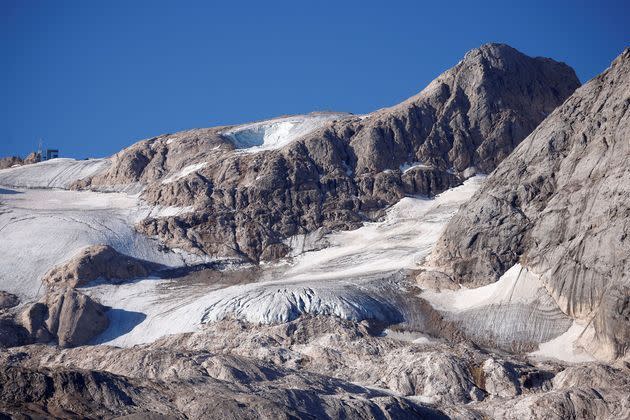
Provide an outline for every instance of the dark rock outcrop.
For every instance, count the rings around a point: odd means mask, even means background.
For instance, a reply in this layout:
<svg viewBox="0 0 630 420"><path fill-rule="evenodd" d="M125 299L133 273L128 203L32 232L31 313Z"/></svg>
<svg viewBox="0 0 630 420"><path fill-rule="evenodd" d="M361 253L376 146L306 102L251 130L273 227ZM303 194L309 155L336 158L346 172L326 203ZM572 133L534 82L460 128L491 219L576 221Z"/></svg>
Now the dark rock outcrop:
<svg viewBox="0 0 630 420"><path fill-rule="evenodd" d="M126 415L140 412L146 419L153 415L163 415L173 418L179 414L164 396L159 393L160 386L156 385L152 388L140 385L138 381L134 381L106 372L71 369L36 369L5 365L0 373L0 412L18 418L41 418L45 417L66 418L99 418Z"/></svg>
<svg viewBox="0 0 630 420"><path fill-rule="evenodd" d="M607 70L581 88L539 126L493 173L482 188L449 223L437 245L428 265L434 270L423 273L423 277L448 277L452 283L478 286L496 281L505 271L518 262L540 277L561 310L571 317L584 320L594 327L595 337L585 347L602 357L613 358L627 354L630 344L630 144L630 49L626 49Z"/></svg>
<svg viewBox="0 0 630 420"><path fill-rule="evenodd" d="M19 299L16 295L9 293L5 291L0 291L0 310L5 309L11 308L17 306L19 303Z"/></svg>
<svg viewBox="0 0 630 420"><path fill-rule="evenodd" d="M138 230L162 240L168 245L215 256L244 258L256 261L281 257L289 251L283 239L320 228L351 229L382 214L383 209L410 194L434 195L458 184L476 171L489 172L517 146L540 122L572 93L579 83L572 68L547 58L530 58L506 45L488 44L469 52L459 64L441 75L419 94L394 107L380 110L366 116L336 116L281 148L253 153L239 152L237 143L226 134L229 127L195 130L139 142L115 155L109 170L74 184L74 188L120 189L139 184L144 188L143 198L151 203L167 206L194 206L195 211L177 216L147 219L138 225Z"/></svg>

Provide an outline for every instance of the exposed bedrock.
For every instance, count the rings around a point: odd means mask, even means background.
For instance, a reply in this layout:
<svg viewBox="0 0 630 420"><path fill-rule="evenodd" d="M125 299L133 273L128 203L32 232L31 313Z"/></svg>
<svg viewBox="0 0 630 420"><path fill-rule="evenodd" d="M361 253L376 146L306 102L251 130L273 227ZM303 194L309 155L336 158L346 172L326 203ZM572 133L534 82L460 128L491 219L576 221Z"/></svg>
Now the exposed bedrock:
<svg viewBox="0 0 630 420"><path fill-rule="evenodd" d="M28 337L25 342L33 342L46 343L53 342L62 347L71 347L85 344L105 330L109 323L106 313L107 309L84 294L74 289L67 288L48 292L40 301L28 305L21 311L18 321L28 333Z"/></svg>
<svg viewBox="0 0 630 420"><path fill-rule="evenodd" d="M17 156L10 156L8 157L1 157L0 160L0 169L4 169L13 167L14 166L19 166L23 164L24 164L24 160L21 158Z"/></svg>
<svg viewBox="0 0 630 420"><path fill-rule="evenodd" d="M103 279L108 281L117 282L146 276L162 267L158 264L137 259L120 253L110 246L106 245L96 245L86 247L68 261L48 271L42 278L43 284L49 287L79 287L97 279Z"/></svg>
<svg viewBox="0 0 630 420"><path fill-rule="evenodd" d="M322 375L297 366L291 367L269 361L223 352L190 349L176 344L176 337L172 337L172 343L163 343L159 346L140 346L124 349L102 346L86 346L79 349L56 350L48 346L32 346L14 349L0 356L4 374L3 383L14 384L10 387L0 387L0 412L25 413L41 412L57 416L68 412L78 416L92 415L135 414L143 418L149 413L188 418L362 418L445 418L440 410L385 391L372 389L338 378Z"/></svg>
<svg viewBox="0 0 630 420"><path fill-rule="evenodd" d="M594 326L595 333L591 341L582 343L592 354L609 359L627 354L630 343L630 176L630 49L626 49L606 71L579 89L551 115L497 168L478 192L451 220L439 241L420 280L424 282L439 278L448 278L447 283L479 286L497 281L517 261L539 277L550 295L565 314Z"/></svg>
<svg viewBox="0 0 630 420"><path fill-rule="evenodd" d="M22 159L21 157L15 156L4 157L0 157L0 170L13 167L36 163L40 161L38 153L32 152L26 158Z"/></svg>
<svg viewBox="0 0 630 420"><path fill-rule="evenodd" d="M278 148L245 148L233 138L240 128L229 127L193 130L139 142L115 155L108 170L74 184L75 188L119 189L138 184L144 188L143 198L149 202L166 206L194 206L194 212L170 217L148 219L138 225L138 230L163 241L169 245L215 256L243 258L255 261L276 259L288 253L285 238L310 232L322 227L333 229L352 229L381 215L383 209L410 194L434 195L458 184L477 171L490 172L550 113L580 85L571 67L545 58L531 58L506 45L488 44L469 52L456 66L442 74L420 93L398 105L363 116L331 115L324 118L317 114L302 117L293 140L285 143L278 137L283 131L272 119L256 129L257 136L283 145ZM289 124L286 119L279 119L277 124ZM265 129L273 130L269 134L258 132Z"/></svg>

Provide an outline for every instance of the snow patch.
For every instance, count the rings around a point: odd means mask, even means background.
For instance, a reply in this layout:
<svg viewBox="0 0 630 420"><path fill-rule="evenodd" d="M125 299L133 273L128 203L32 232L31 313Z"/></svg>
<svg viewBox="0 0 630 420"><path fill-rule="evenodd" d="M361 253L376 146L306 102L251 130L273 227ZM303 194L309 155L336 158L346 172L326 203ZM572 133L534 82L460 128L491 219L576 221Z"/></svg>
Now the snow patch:
<svg viewBox="0 0 630 420"><path fill-rule="evenodd" d="M549 294L538 276L519 264L515 264L496 282L485 286L472 289L464 288L457 290L443 290L438 292L430 290L423 291L420 296L425 299L435 308L443 312L447 318L457 323L471 338L504 348L512 349L541 343L549 340L563 333L570 327L572 320L560 310L557 304Z"/></svg>
<svg viewBox="0 0 630 420"><path fill-rule="evenodd" d="M576 344L581 335L585 330L587 326L575 320L570 328L564 333L559 335L551 340L540 344L538 350L529 354L530 357L544 359L555 359L572 363L578 363L595 361L596 359L591 356L583 350L577 347Z"/></svg>
<svg viewBox="0 0 630 420"><path fill-rule="evenodd" d="M186 207L170 206L165 207L157 206L149 213L148 217L154 218L169 217L177 216L190 213L194 211L194 206L184 206Z"/></svg>
<svg viewBox="0 0 630 420"><path fill-rule="evenodd" d="M412 163L406 163L402 164L399 168L402 173L405 173L411 170L416 169L432 169L433 167L429 165L421 163L422 162L410 162Z"/></svg>
<svg viewBox="0 0 630 420"><path fill-rule="evenodd" d="M252 153L268 150L278 149L320 128L330 121L342 118L347 118L350 114L336 113L314 113L314 114L294 116L263 121L249 124L241 125L223 132L221 134L230 139L236 148L243 152Z"/></svg>
<svg viewBox="0 0 630 420"><path fill-rule="evenodd" d="M67 158L59 158L22 166L0 170L0 185L18 188L58 188L67 189L75 181L92 176L106 169L110 164L109 159L76 160Z"/></svg>
<svg viewBox="0 0 630 420"><path fill-rule="evenodd" d="M187 176L192 173L198 171L207 166L207 162L200 162L198 163L192 164L185 167L178 172L164 179L161 184L171 183Z"/></svg>
<svg viewBox="0 0 630 420"><path fill-rule="evenodd" d="M121 193L103 193L88 191L74 191L50 189L29 189L10 191L0 189L0 232L2 236L0 243L0 255L3 261L10 261L10 264L0 264L0 289L17 294L25 301L37 298L44 292L40 279L51 268L71 258L81 249L87 246L101 244L109 245L124 254L169 266L181 266L191 262L200 262L198 257L187 254L162 251L158 242L136 232L133 227L135 223L149 215L153 208L141 203L138 197Z"/></svg>
<svg viewBox="0 0 630 420"><path fill-rule="evenodd" d="M544 287L539 278L524 267L517 263L504 273L498 281L485 286L471 289L462 287L458 290L443 290L439 292L428 290L423 292L420 296L426 299L437 309L455 312L459 312L484 306L514 303L522 303L527 304L535 301Z"/></svg>
<svg viewBox="0 0 630 420"><path fill-rule="evenodd" d="M383 330L383 336L393 339L403 341L409 342L417 344L428 344L435 341L434 339L430 337L425 334L419 332L405 331L399 331L388 329Z"/></svg>

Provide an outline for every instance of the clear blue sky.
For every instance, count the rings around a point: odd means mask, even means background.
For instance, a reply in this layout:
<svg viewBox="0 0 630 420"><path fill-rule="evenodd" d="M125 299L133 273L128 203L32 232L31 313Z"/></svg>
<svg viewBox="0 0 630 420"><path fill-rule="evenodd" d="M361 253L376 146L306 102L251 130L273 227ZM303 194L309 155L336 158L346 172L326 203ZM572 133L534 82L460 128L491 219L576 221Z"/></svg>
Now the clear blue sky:
<svg viewBox="0 0 630 420"><path fill-rule="evenodd" d="M439 73L455 64L468 50L487 42L504 42L530 55L551 57L572 65L583 82L602 71L630 42L630 8L628 1L396 1L226 1L217 2L171 1L56 1L0 0L0 155L23 155L34 149L40 136L49 147L59 147L64 157L106 156L142 138L190 128L244 122L284 114L328 110L362 113L397 103L420 90Z"/></svg>

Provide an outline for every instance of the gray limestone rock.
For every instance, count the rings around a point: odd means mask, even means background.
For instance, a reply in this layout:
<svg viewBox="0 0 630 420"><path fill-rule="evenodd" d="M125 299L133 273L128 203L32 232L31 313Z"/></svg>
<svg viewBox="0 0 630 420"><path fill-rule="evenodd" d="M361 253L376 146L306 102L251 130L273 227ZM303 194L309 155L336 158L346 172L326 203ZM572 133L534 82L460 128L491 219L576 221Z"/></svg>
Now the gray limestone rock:
<svg viewBox="0 0 630 420"><path fill-rule="evenodd" d="M630 202L630 49L626 49L607 70L579 89L535 130L491 175L483 187L451 220L431 256L425 276L436 278L431 269L449 277L451 283L479 286L494 282L517 261L540 277L546 288L564 313L593 325L596 332L592 340L582 344L593 353L604 358L615 358L627 353L630 346Z"/></svg>
<svg viewBox="0 0 630 420"><path fill-rule="evenodd" d="M62 347L71 347L85 344L105 330L109 324L106 314L107 309L87 296L71 288L51 290L38 302L29 305L21 311L20 322L30 335L31 339L37 342L46 342L55 341Z"/></svg>

